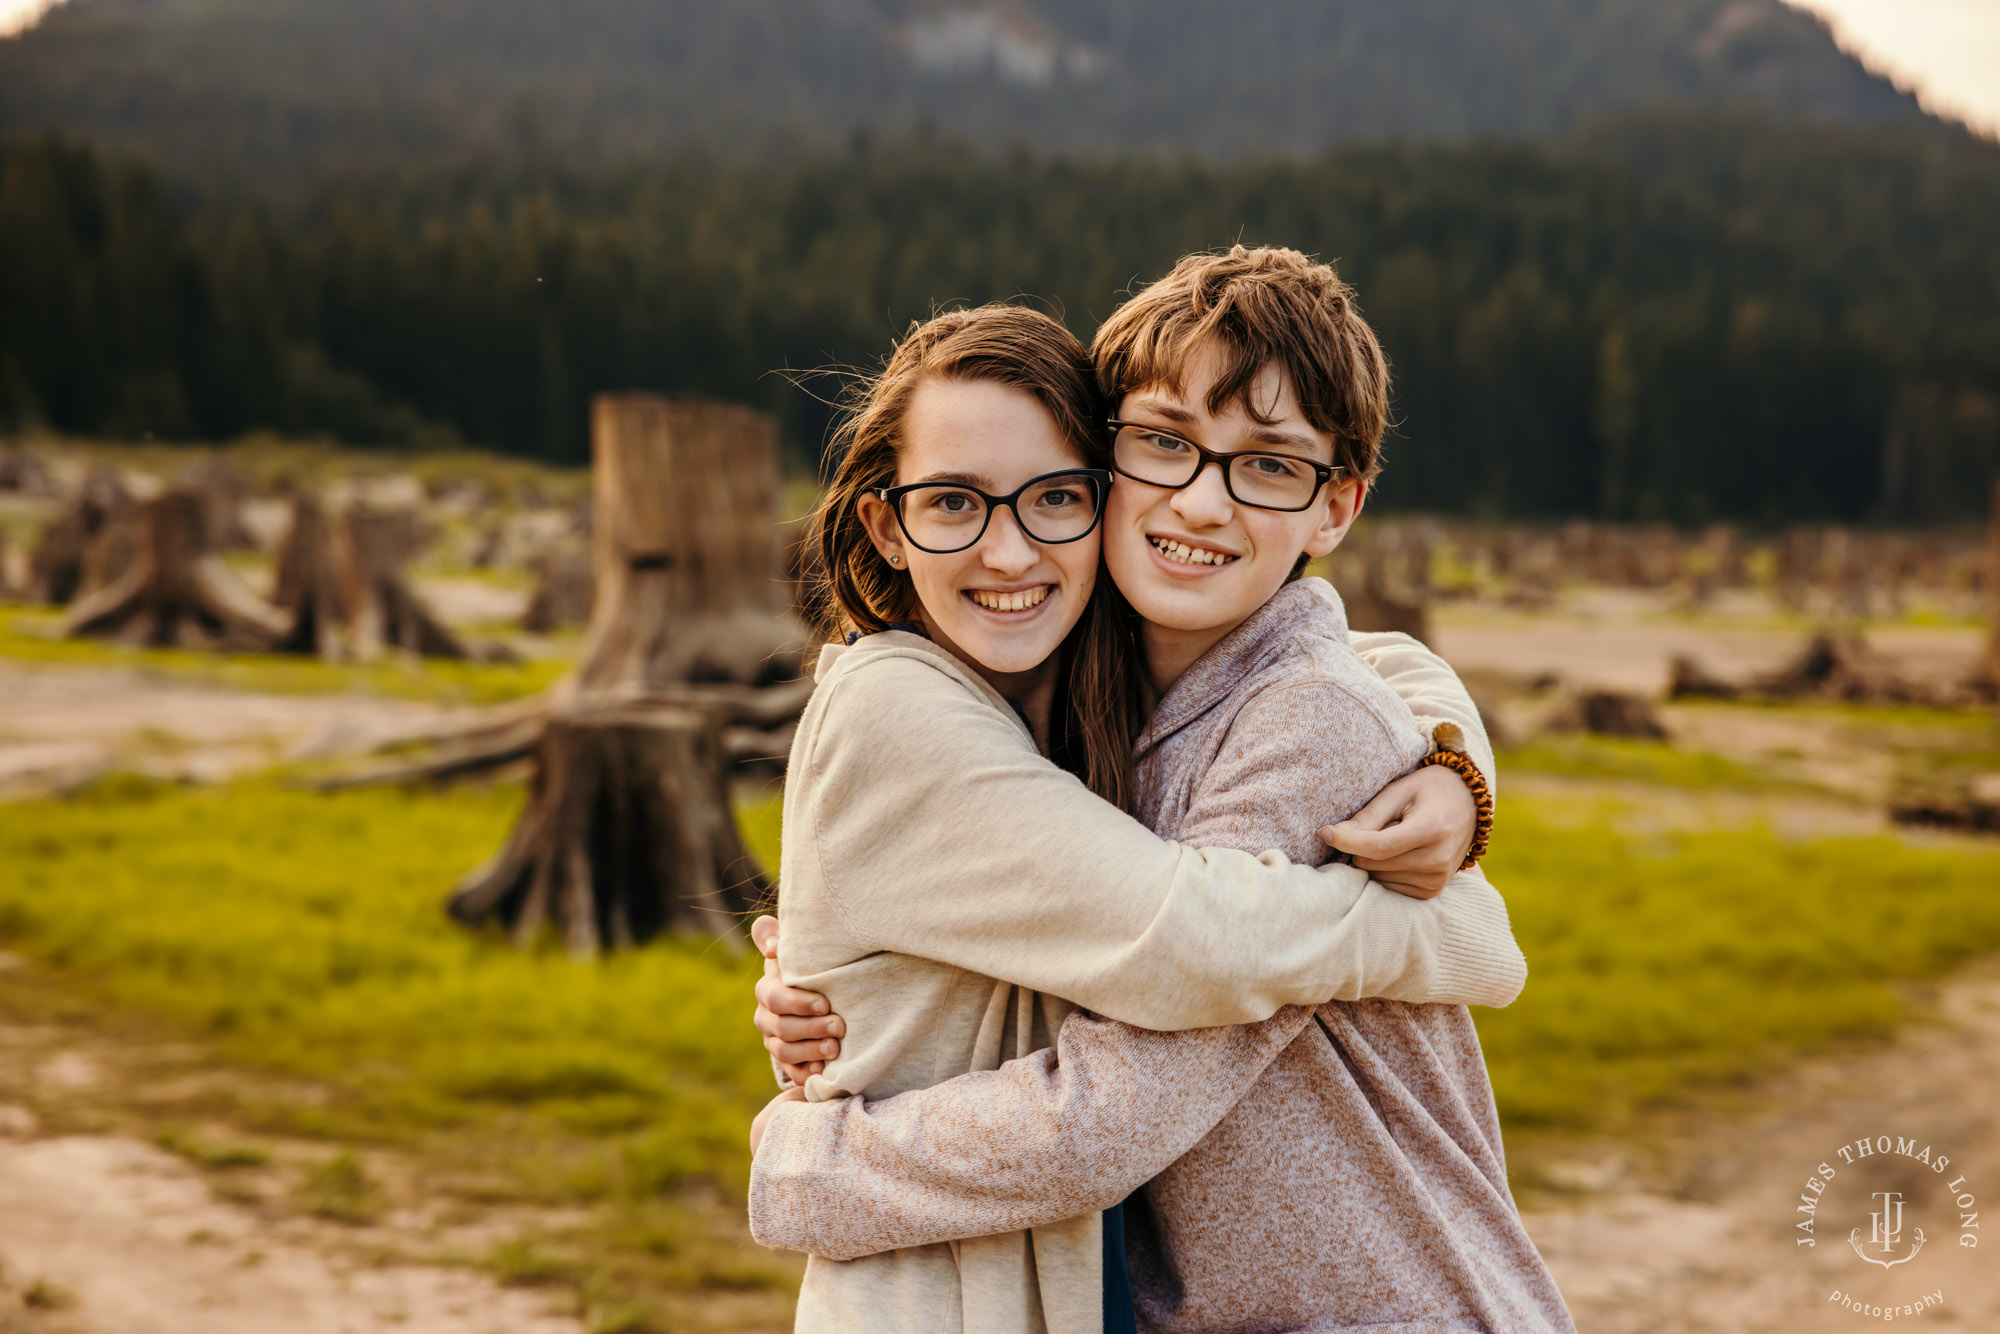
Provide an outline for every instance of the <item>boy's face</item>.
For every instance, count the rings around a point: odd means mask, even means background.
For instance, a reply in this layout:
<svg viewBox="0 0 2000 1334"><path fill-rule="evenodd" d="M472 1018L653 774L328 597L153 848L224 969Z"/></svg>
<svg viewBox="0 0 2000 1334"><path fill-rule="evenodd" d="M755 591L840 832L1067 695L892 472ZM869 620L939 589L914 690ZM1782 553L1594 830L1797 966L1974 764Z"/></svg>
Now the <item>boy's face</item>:
<svg viewBox="0 0 2000 1334"><path fill-rule="evenodd" d="M1104 557L1111 577L1152 628L1201 639L1201 652L1239 625L1282 587L1300 554L1319 556L1333 551L1358 513L1366 490L1360 482L1337 475L1321 487L1306 510L1287 513L1254 507L1232 498L1219 466L1205 466L1191 484L1178 490L1146 484L1120 472L1113 483L1104 520ZM1332 464L1335 440L1305 419L1288 376L1277 365L1264 368L1247 392L1267 421L1254 419L1239 398L1213 414L1206 406L1207 393L1220 371L1220 359L1211 352L1193 359L1180 392L1159 385L1126 394L1115 414L1120 420L1152 427L1219 453L1266 452Z"/></svg>

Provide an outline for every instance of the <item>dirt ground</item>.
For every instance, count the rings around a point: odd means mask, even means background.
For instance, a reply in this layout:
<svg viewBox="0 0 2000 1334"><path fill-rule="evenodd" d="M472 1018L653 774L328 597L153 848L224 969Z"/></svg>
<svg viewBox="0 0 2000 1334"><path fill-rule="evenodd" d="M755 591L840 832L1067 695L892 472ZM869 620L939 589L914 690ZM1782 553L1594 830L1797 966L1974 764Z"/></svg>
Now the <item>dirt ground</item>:
<svg viewBox="0 0 2000 1334"><path fill-rule="evenodd" d="M2000 960L1938 989L1936 1023L1918 1027L1887 1049L1811 1063L1745 1096L1748 1115L1709 1112L1666 1127L1651 1148L1600 1145L1547 1172L1570 1185L1569 1199L1546 1191L1526 1202L1528 1226L1565 1292L1582 1334L1777 1334L1885 1323L1829 1298L1843 1292L1875 1306L1914 1304L1923 1293L1942 1292L1943 1303L1909 1319L1970 1332L2000 1329L2000 1269L1990 1236L1979 1250L1961 1246L1961 1214L1943 1185L1962 1176L1975 1201L1993 1198L2000 1178ZM1870 1193L1892 1186L1907 1193L1907 1226L1927 1233L1926 1248L1891 1270L1862 1262L1848 1241L1851 1228L1870 1234ZM1894 1154L1845 1162L1839 1147L1884 1135L1912 1140L1952 1159L1948 1172L1933 1174ZM1821 1162L1845 1175L1829 1180L1812 1249L1798 1246L1801 1198Z"/></svg>
<svg viewBox="0 0 2000 1334"><path fill-rule="evenodd" d="M1586 1334L1807 1331L1871 1322L1828 1294L1907 1302L1941 1289L1944 1304L1913 1318L1964 1331L2000 1329L2000 1263L1958 1245L1958 1218L1938 1186L1964 1171L1970 1193L2000 1192L2000 960L1936 989L1937 1022L1912 1028L1894 1046L1813 1063L1703 1113L1660 1122L1643 1142L1535 1147L1537 1187L1523 1196L1530 1223ZM274 1145L271 1166L220 1173L147 1141L137 1122L102 1111L105 1098L144 1099L149 1057L58 1026L0 1024L0 1334L230 1334L255 1331L559 1334L583 1327L547 1290L506 1288L459 1262L490 1250L494 1235L465 1233L414 1208L359 1229L272 1207L273 1193L317 1147ZM213 688L119 668L0 663L0 793L46 790L122 765L210 780L291 760L352 755L437 726L458 711L374 696L267 695ZM1434 639L1462 670L1658 692L1673 653L1691 652L1725 675L1768 669L1798 650L1804 633L1763 619L1680 621L1634 601L1604 598L1531 619L1493 610L1444 611ZM1846 1242L1850 1226L1868 1230L1866 1191L1848 1194L1811 1251L1797 1247L1794 1211L1807 1178L1843 1144L1879 1135L1918 1139L1951 1156L1958 1168L1940 1179L1906 1174L1911 1224L1926 1229L1928 1250L1891 1271L1863 1263ZM1844 753L1829 767L1825 731L1810 720L1714 718L1693 710L1669 718L1684 745L1851 776L1856 800L1879 792L1889 762ZM1762 801L1805 834L1880 825L1879 804L1690 794L1677 806L1654 797L1651 818L1703 827L1743 820L1745 802ZM1961 627L1878 631L1870 641L1914 674L1958 674L1977 652L1978 632ZM494 616L498 602L481 592L453 610L464 618ZM1564 790L1563 780L1523 775L1516 790Z"/></svg>
<svg viewBox="0 0 2000 1334"><path fill-rule="evenodd" d="M421 1198L382 1154L368 1155L364 1168L391 1199L378 1215L347 1221L317 1217L296 1194L333 1151L324 1145L265 1136L254 1138L203 1123L197 1110L231 1075L198 1067L199 1049L107 1033L80 1022L0 1010L0 1334L359 1334L394 1330L410 1334L581 1334L573 1300L548 1289L508 1289L463 1262L484 1256L521 1221L502 1208L459 1217ZM143 1138L147 1126L169 1124L178 1153ZM25 966L0 952L0 974Z"/></svg>
<svg viewBox="0 0 2000 1334"><path fill-rule="evenodd" d="M1916 1027L1891 1046L1812 1063L1738 1095L1734 1103L1660 1121L1644 1141L1537 1148L1534 1176L1544 1184L1523 1194L1528 1222L1586 1334L1790 1334L1870 1322L1827 1298L1840 1291L1877 1303L1941 1290L1944 1303L1921 1317L1941 1327L1978 1331L2000 1328L2000 1264L1958 1245L1958 1214L1942 1188L1962 1172L1975 1196L1994 1190L2000 1158L2000 959L1933 990L1937 1022ZM172 1053L48 1023L0 1027L0 1334L260 1334L278 1328L316 1334L578 1334L583 1327L552 1292L502 1288L477 1271L424 1261L476 1253L504 1231L505 1219L466 1226L406 1206L362 1228L272 1209L270 1184L319 1147L260 1140L271 1161L260 1168L207 1170L125 1132L116 1106L171 1101L186 1084ZM1911 1139L1953 1159L1949 1173L1906 1172L1894 1182L1909 1193L1909 1224L1926 1230L1929 1248L1893 1271L1864 1265L1845 1241L1850 1227L1869 1228L1867 1194L1883 1184L1837 1158L1838 1147L1882 1134ZM1799 1194L1819 1163L1830 1161L1856 1185L1830 1200L1812 1251L1795 1245Z"/></svg>
<svg viewBox="0 0 2000 1334"><path fill-rule="evenodd" d="M393 1330L413 1334L574 1334L582 1328L573 1316L549 1310L548 1298L526 1290L504 1290L469 1270L381 1260L317 1235L311 1226L281 1225L218 1198L195 1168L157 1147L115 1136L28 1137L0 1142L0 1260L22 1296L17 1328L93 1334L262 1334L279 1329L305 1334L354 1334ZM25 1299L31 1289L46 1293L39 1310Z"/></svg>

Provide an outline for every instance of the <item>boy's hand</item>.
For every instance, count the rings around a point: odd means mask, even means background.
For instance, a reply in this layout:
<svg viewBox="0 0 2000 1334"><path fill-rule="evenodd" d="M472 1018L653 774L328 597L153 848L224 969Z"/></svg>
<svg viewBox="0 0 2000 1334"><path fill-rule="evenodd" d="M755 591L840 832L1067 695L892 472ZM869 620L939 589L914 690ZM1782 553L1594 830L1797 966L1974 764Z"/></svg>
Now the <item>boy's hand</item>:
<svg viewBox="0 0 2000 1334"><path fill-rule="evenodd" d="M789 1102L804 1102L804 1091L796 1086L785 1090L772 1099L759 1113L754 1120L750 1132L750 1144L754 1158L759 1147L769 1121L775 1110L780 1105Z"/></svg>
<svg viewBox="0 0 2000 1334"><path fill-rule="evenodd" d="M752 1021L783 1075L795 1085L824 1070L826 1062L838 1057L845 1026L841 1016L831 1013L827 1000L819 994L785 986L777 961L778 921L769 915L757 918L751 929L752 939L765 958L764 975L755 988L759 1004Z"/></svg>
<svg viewBox="0 0 2000 1334"><path fill-rule="evenodd" d="M1336 850L1350 854L1356 867L1369 872L1382 886L1421 900L1435 897L1459 868L1476 834L1478 808L1461 776L1441 765L1423 767L1393 782L1350 819L1321 829L1320 838Z"/></svg>

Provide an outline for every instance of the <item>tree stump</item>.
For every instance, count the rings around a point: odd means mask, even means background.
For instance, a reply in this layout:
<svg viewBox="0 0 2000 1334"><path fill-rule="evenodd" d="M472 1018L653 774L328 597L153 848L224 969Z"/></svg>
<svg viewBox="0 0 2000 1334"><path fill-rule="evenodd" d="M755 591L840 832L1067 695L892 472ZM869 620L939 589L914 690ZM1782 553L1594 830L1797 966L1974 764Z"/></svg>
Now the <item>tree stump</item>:
<svg viewBox="0 0 2000 1334"><path fill-rule="evenodd" d="M115 470L99 469L86 480L76 498L43 529L30 555L27 592L29 600L57 606L67 605L83 594L115 580L128 569L134 547L128 522L135 508Z"/></svg>
<svg viewBox="0 0 2000 1334"><path fill-rule="evenodd" d="M1975 693L1989 700L2000 698L2000 478L1995 479L1984 560L1983 583L1986 623L1986 640L1981 659L1969 684Z"/></svg>
<svg viewBox="0 0 2000 1334"><path fill-rule="evenodd" d="M213 552L207 542L205 500L196 492L177 488L143 504L139 512L137 552L131 568L116 581L78 600L63 627L66 637L106 637L137 645L269 650L288 628L282 615L256 598Z"/></svg>
<svg viewBox="0 0 2000 1334"><path fill-rule="evenodd" d="M734 405L642 395L601 396L593 403L593 553L598 599L577 680L581 691L641 691L686 681L731 681L756 684L796 677L803 648L800 625L790 613L781 573L777 520L779 491L774 424L766 414Z"/></svg>
<svg viewBox="0 0 2000 1334"><path fill-rule="evenodd" d="M582 550L564 544L544 549L530 560L528 568L537 581L521 620L521 629L543 635L562 628L588 625L595 599L595 579L590 556Z"/></svg>
<svg viewBox="0 0 2000 1334"><path fill-rule="evenodd" d="M728 765L781 757L812 685L797 678L804 636L781 578L775 433L770 419L747 408L619 394L593 403L593 544L595 601L581 663L538 723L515 718L431 763L457 772L533 751L537 769L528 806L502 853L461 882L450 902L451 915L469 924L498 918L523 945L550 924L578 956L636 944L668 929L693 929L725 939L768 884L741 845L729 804Z"/></svg>
<svg viewBox="0 0 2000 1334"><path fill-rule="evenodd" d="M425 656L466 659L471 651L436 615L410 585L404 569L418 542L414 516L404 511L376 511L357 505L346 510L339 553L340 601L350 619L350 644L356 657L367 660L397 648Z"/></svg>
<svg viewBox="0 0 2000 1334"><path fill-rule="evenodd" d="M290 628L276 646L277 651L316 655L331 662L343 656L342 626L349 620L343 603L332 534L323 508L316 498L303 492L294 498L291 525L278 554L274 596L275 607L290 619Z"/></svg>
<svg viewBox="0 0 2000 1334"><path fill-rule="evenodd" d="M516 944L528 945L547 923L574 957L590 957L605 948L627 948L672 928L726 938L769 887L742 844L731 811L717 718L704 710L633 699L573 701L550 714L538 747L538 768L527 807L503 851L463 880L448 904L452 916L470 924L497 917L507 922Z"/></svg>

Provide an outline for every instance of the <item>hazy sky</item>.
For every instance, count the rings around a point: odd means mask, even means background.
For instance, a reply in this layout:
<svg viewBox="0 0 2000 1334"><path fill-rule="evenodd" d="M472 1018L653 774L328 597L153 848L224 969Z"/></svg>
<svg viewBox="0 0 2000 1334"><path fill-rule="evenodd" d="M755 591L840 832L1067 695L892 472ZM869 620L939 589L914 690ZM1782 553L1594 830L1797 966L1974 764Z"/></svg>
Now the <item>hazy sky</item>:
<svg viewBox="0 0 2000 1334"><path fill-rule="evenodd" d="M1786 0L1828 17L1845 47L1878 71L1916 92L1929 110L1965 120L1990 137L2000 138L2000 0ZM58 0L0 0L0 35L29 24Z"/></svg>

